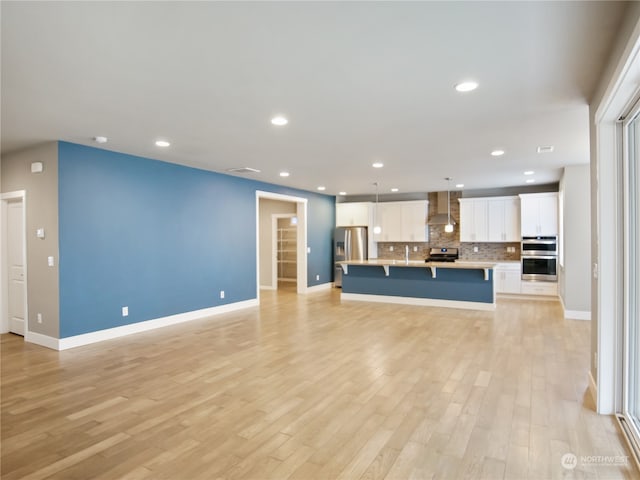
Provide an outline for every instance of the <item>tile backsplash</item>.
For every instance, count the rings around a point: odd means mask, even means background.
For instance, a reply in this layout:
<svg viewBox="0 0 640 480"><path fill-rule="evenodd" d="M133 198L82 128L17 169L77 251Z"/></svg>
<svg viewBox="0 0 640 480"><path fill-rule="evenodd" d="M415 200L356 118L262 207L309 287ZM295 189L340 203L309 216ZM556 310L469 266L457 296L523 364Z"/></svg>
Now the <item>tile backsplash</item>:
<svg viewBox="0 0 640 480"><path fill-rule="evenodd" d="M464 243L460 244L459 255L461 259L470 260L510 260L519 261L521 257L520 252L521 246L519 242L513 243ZM508 248L512 248L514 252L507 252ZM474 252L474 247L477 247L478 252Z"/></svg>
<svg viewBox="0 0 640 480"><path fill-rule="evenodd" d="M459 256L461 260L496 261L500 260L511 261L520 261L520 243L485 243L433 242L418 243L412 242L378 242L378 258L382 259L405 260L405 246L409 245L409 260L421 260L426 258L429 254L430 247L455 247L459 248ZM514 252L507 252L508 248L513 248ZM478 252L474 252L474 247L477 247ZM418 251L413 251L415 247Z"/></svg>

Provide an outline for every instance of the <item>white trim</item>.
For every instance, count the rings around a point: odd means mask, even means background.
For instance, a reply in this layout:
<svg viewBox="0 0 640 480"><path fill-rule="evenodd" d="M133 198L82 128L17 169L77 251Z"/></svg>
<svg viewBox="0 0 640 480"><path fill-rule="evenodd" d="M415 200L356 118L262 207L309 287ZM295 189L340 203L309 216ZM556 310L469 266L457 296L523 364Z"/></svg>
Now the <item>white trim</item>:
<svg viewBox="0 0 640 480"><path fill-rule="evenodd" d="M25 337L26 341L59 350L63 350L91 344L164 327L205 318L244 309L258 306L257 298L243 301L192 311L135 323L59 339L31 332Z"/></svg>
<svg viewBox="0 0 640 480"><path fill-rule="evenodd" d="M636 82L630 81L629 74L633 75L633 67L640 50L640 44L638 40L640 37L640 23L636 24L618 63L594 116L596 125L619 118L623 114L631 108L631 103L635 97L633 92L637 91L636 88Z"/></svg>
<svg viewBox="0 0 640 480"><path fill-rule="evenodd" d="M277 287L275 287L268 285L260 285L260 290L277 290Z"/></svg>
<svg viewBox="0 0 640 480"><path fill-rule="evenodd" d="M24 341L30 343L36 344L41 346L55 350L60 350L60 339L59 339L31 331L25 333Z"/></svg>
<svg viewBox="0 0 640 480"><path fill-rule="evenodd" d="M7 243L7 205L10 200L21 200L22 206L23 247L24 287L24 333L28 332L28 321L29 317L28 302L28 265L27 261L28 257L27 246L27 205L26 190L19 190L0 194L0 302L0 333L8 333L10 329L8 309L8 274L4 249Z"/></svg>
<svg viewBox="0 0 640 480"><path fill-rule="evenodd" d="M321 284L310 287L307 287L304 293L306 294L319 292L323 291L330 290L333 288L333 282L329 282L327 283Z"/></svg>
<svg viewBox="0 0 640 480"><path fill-rule="evenodd" d="M297 293L305 293L307 286L307 209L308 199L306 198L293 196L258 190L256 190L256 207L255 211L256 223L255 231L256 237L256 298L259 303L260 295L260 199L267 199L297 203L296 215L298 217L297 268Z"/></svg>
<svg viewBox="0 0 640 480"><path fill-rule="evenodd" d="M563 317L566 319L582 320L591 321L591 311L567 310L564 302L564 298L560 295L558 297L560 301L562 307L563 313Z"/></svg>
<svg viewBox="0 0 640 480"><path fill-rule="evenodd" d="M598 393L597 392L597 385L592 375L591 371L589 371L588 374L589 382L588 389L591 395L594 404L597 404Z"/></svg>
<svg viewBox="0 0 640 480"><path fill-rule="evenodd" d="M363 301L372 302L398 304L421 306L442 307L464 309L493 311L496 307L495 303L460 301L422 298L364 294L344 293L341 293L341 300Z"/></svg>
<svg viewBox="0 0 640 480"><path fill-rule="evenodd" d="M565 319L569 319L589 321L591 320L591 312L589 311L566 310L565 310L564 311L564 317Z"/></svg>

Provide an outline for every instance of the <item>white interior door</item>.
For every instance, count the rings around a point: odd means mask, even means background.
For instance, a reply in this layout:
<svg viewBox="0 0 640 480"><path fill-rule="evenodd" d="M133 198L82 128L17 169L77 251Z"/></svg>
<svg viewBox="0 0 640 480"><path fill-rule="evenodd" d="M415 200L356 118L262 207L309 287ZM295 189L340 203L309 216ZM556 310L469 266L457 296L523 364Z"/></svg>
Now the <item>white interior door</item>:
<svg viewBox="0 0 640 480"><path fill-rule="evenodd" d="M8 295L7 299L8 303L9 331L24 336L25 332L25 279L24 250L24 229L23 202L21 200L7 202L7 271L8 279L7 283L8 289Z"/></svg>

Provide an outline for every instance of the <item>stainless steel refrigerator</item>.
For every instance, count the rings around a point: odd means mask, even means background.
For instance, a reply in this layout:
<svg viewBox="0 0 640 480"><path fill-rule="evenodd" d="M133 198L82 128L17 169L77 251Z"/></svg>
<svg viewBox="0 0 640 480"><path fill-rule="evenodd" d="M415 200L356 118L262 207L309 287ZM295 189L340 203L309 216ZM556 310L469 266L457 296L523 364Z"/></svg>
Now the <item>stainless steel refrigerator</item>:
<svg viewBox="0 0 640 480"><path fill-rule="evenodd" d="M336 227L334 234L334 254L335 266L334 281L336 287L342 287L342 269L337 263L341 261L358 260L368 260L367 243L367 227Z"/></svg>

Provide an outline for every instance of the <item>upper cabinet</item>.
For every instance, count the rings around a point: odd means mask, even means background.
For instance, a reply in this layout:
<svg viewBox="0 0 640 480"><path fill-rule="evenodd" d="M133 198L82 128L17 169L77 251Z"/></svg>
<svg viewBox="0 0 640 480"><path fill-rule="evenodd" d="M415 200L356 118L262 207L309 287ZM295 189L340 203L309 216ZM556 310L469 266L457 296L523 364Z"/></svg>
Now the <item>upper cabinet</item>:
<svg viewBox="0 0 640 480"><path fill-rule="evenodd" d="M558 194L553 191L548 193L526 194L520 194L521 206L521 236L536 236L545 235L547 236L558 235Z"/></svg>
<svg viewBox="0 0 640 480"><path fill-rule="evenodd" d="M380 234L375 235L375 241L380 242L424 242L428 241L427 215L428 215L428 201L424 200L416 201L384 202L377 205L377 213L374 209L374 217L376 217L381 230ZM376 204L372 207L376 210Z"/></svg>
<svg viewBox="0 0 640 480"><path fill-rule="evenodd" d="M336 226L370 226L372 217L373 210L372 208L373 204L370 202L355 202L351 203L336 203Z"/></svg>
<svg viewBox="0 0 640 480"><path fill-rule="evenodd" d="M460 199L460 242L515 242L520 241L520 210L518 197L510 196L508 197L466 198Z"/></svg>
<svg viewBox="0 0 640 480"><path fill-rule="evenodd" d="M488 242L517 242L521 241L520 226L520 204L519 197L497 197L487 199L488 211Z"/></svg>
<svg viewBox="0 0 640 480"><path fill-rule="evenodd" d="M487 199L483 198L468 198L464 199L459 199L460 207L460 242L484 242L488 241L488 208Z"/></svg>

